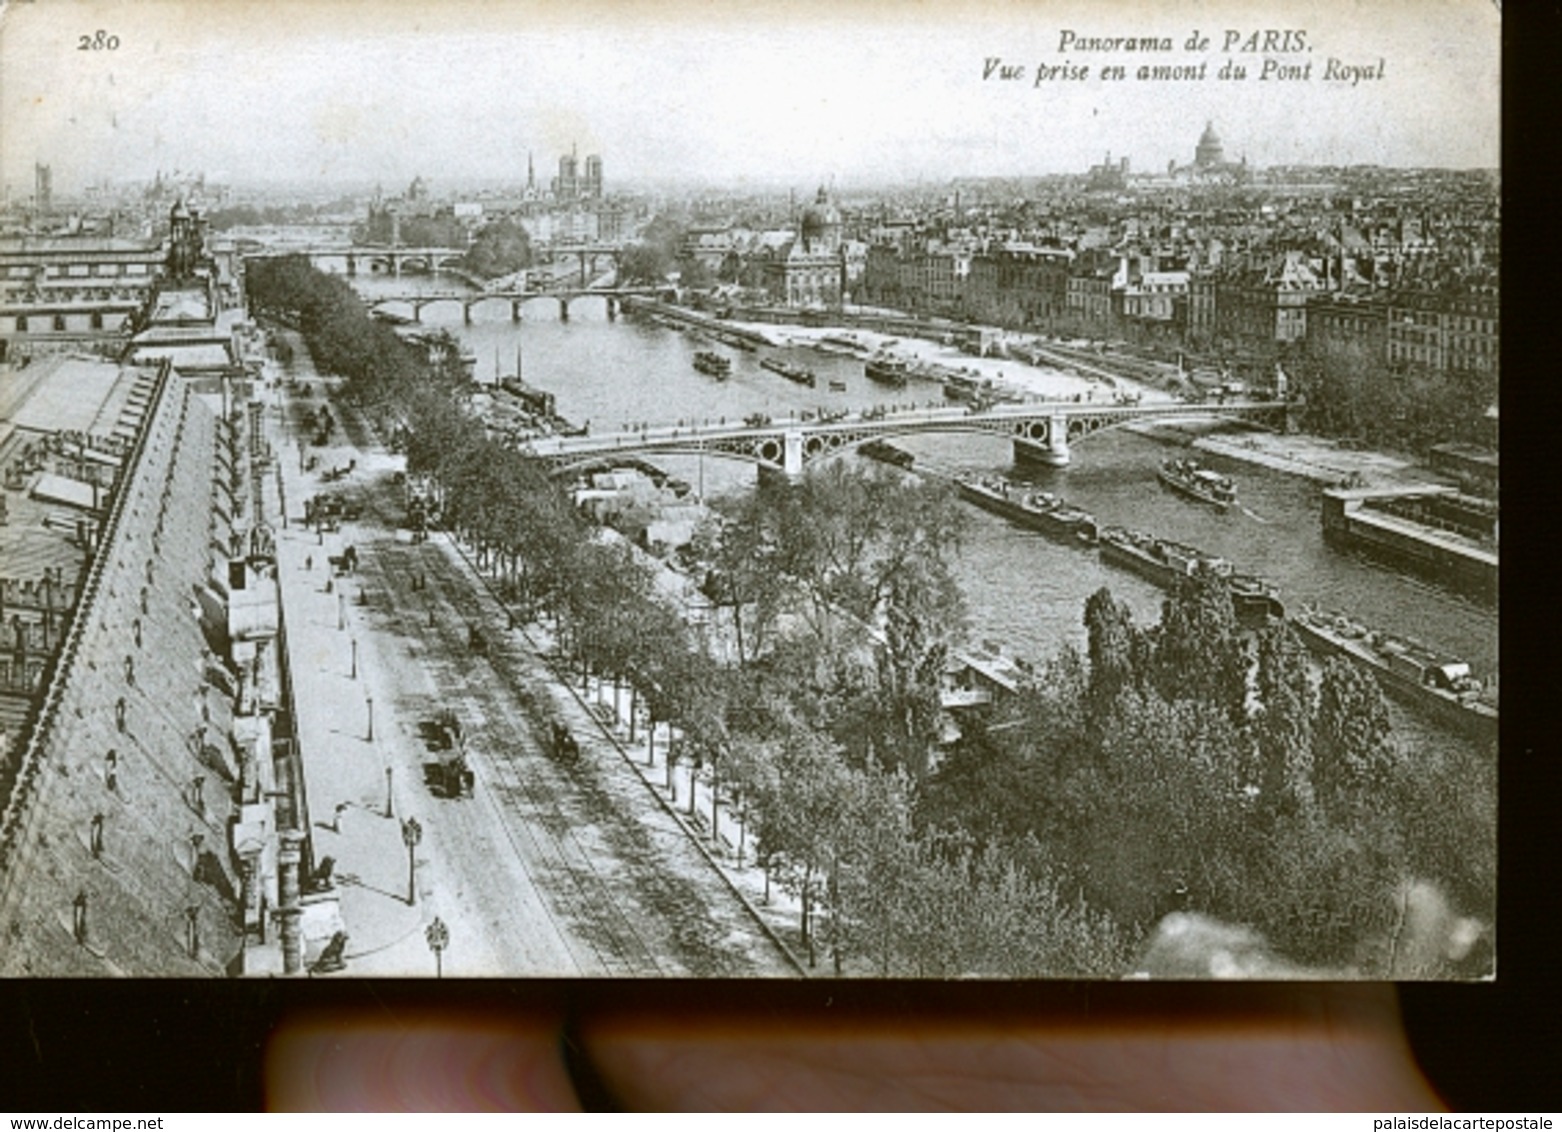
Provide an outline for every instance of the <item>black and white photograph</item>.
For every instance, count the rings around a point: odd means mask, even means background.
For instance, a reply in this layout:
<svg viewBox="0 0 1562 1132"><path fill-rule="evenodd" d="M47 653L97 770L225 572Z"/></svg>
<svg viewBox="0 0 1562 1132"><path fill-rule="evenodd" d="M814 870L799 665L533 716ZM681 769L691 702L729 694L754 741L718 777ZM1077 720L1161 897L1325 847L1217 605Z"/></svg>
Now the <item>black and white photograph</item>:
<svg viewBox="0 0 1562 1132"><path fill-rule="evenodd" d="M1489 981L1497 972L1501 8L1488 0L810 2L12 0L0 16L0 977L137 977Z"/></svg>

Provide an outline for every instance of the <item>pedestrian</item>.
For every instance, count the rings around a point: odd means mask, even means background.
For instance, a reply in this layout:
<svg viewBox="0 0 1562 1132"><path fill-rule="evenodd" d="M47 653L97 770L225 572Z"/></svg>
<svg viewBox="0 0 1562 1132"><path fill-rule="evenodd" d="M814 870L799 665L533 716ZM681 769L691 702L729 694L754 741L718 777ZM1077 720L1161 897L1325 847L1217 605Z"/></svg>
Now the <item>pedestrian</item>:
<svg viewBox="0 0 1562 1132"><path fill-rule="evenodd" d="M341 833L340 825L343 815L350 807L350 803L342 802L336 805L334 809L333 819L331 828L333 833Z"/></svg>
<svg viewBox="0 0 1562 1132"><path fill-rule="evenodd" d="M306 571L312 571L312 555L306 556L305 565Z"/></svg>

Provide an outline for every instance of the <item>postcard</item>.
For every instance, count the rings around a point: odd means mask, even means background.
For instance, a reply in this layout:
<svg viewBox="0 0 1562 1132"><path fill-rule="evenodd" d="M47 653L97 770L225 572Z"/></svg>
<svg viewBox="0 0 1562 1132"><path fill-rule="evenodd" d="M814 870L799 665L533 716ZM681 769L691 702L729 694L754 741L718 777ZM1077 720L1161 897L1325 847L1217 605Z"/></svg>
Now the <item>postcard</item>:
<svg viewBox="0 0 1562 1132"><path fill-rule="evenodd" d="M1486 0L1215 2L888 0L835 5L436 0L11 2L0 14L0 975L53 976L1484 980L1494 977L1498 736L1499 6Z"/></svg>

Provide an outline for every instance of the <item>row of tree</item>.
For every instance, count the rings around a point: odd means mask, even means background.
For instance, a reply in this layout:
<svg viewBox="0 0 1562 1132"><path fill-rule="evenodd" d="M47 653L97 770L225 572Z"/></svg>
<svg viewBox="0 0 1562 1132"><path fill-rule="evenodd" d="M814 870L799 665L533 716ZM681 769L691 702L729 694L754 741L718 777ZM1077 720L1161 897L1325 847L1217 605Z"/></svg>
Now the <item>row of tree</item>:
<svg viewBox="0 0 1562 1132"><path fill-rule="evenodd" d="M1467 369L1435 369L1427 365L1407 364L1391 369L1380 356L1362 346L1334 344L1315 345L1287 366L1287 373L1306 402L1304 427L1320 435L1352 438L1370 446L1420 454L1435 444L1485 435L1488 431L1485 415L1497 400L1499 382L1495 365L1490 372Z"/></svg>
<svg viewBox="0 0 1562 1132"><path fill-rule="evenodd" d="M420 353L401 340L390 327L368 316L362 300L345 280L317 269L303 256L252 260L246 270L245 284L249 308L257 314L273 318L300 329L317 369L346 378L345 395L356 403L382 407L406 405L432 387L444 392L462 383L458 348L432 351L443 363L431 363L428 350Z"/></svg>
<svg viewBox="0 0 1562 1132"><path fill-rule="evenodd" d="M657 589L654 574L638 554L583 522L558 490L527 457L483 435L480 424L449 400L420 406L408 441L408 471L437 480L447 525L472 545L518 609L550 624L565 662L586 683L594 674L628 697L625 715L671 725L672 744L662 753L673 798L695 809L695 792L678 799L676 767L707 783L713 837L723 799L740 823L739 856L750 855L778 887L798 898L800 939L813 960L826 951L836 968L930 975L1112 974L1127 964L1131 940L1101 915L1067 899L1043 869L1022 867L1003 846L977 847L957 831L924 829L915 822L916 783L938 738L938 683L950 638L959 631L959 598L946 556L961 518L947 492L885 474L837 469L792 488L770 488L733 503L697 540L713 564L706 584L726 619L703 639Z"/></svg>

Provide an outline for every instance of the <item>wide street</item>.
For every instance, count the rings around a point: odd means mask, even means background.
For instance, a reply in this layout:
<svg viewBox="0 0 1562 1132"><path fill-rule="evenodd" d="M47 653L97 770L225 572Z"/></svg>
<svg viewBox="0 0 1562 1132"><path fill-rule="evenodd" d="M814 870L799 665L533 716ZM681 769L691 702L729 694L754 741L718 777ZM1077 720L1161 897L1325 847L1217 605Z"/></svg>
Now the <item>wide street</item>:
<svg viewBox="0 0 1562 1132"><path fill-rule="evenodd" d="M317 856L337 856L351 974L427 973L430 963L422 928L437 915L451 930L443 968L451 975L730 976L796 974L795 969L581 703L553 677L444 533L412 543L392 458L354 421L332 447L307 449L319 462L309 474L300 470L300 418L319 399L283 396L287 439L279 449L291 522L279 535L279 564L293 655L308 657L293 675ZM425 777L438 758L431 722L444 707L456 711L476 777L471 797L448 797ZM321 536L301 525L305 499L324 490L341 491L363 507L357 519ZM418 848L416 923L406 898L407 860L399 823L384 818L385 768L391 769L394 817L415 817L424 831ZM580 741L580 757L563 763L550 756L547 738L556 719L566 724ZM359 565L325 591L327 559L351 545ZM356 470L327 488L319 473L351 462ZM299 346L289 376L315 378ZM469 625L482 624L488 647L469 648ZM349 806L335 830L327 820L339 802Z"/></svg>

